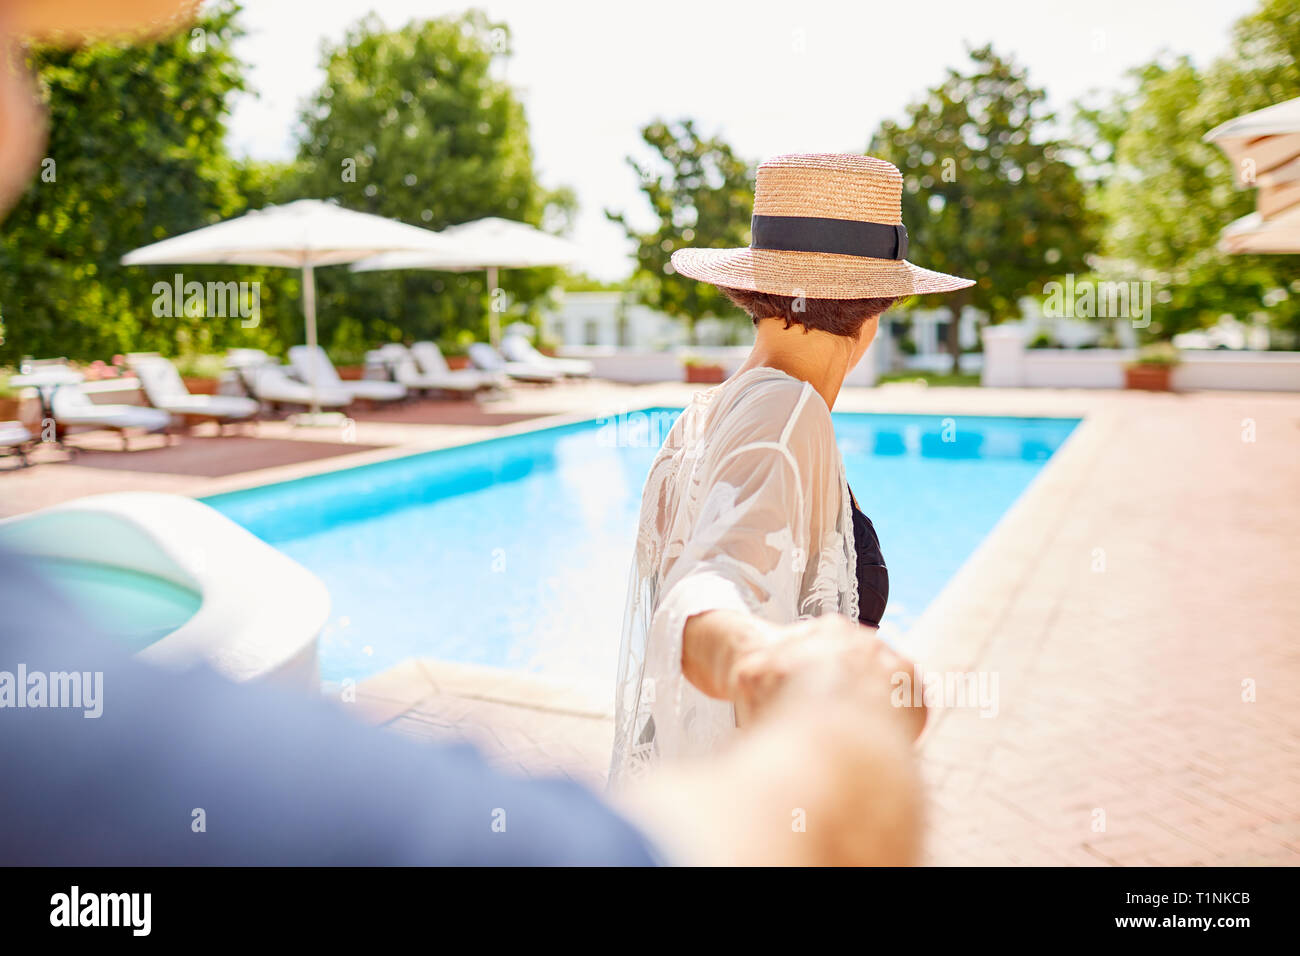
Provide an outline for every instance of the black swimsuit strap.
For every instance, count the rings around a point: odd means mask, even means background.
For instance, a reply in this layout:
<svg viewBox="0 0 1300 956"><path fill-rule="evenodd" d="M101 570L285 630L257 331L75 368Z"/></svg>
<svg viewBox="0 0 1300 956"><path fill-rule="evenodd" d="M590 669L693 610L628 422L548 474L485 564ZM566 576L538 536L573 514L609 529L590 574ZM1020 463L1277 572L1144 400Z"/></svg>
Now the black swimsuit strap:
<svg viewBox="0 0 1300 956"><path fill-rule="evenodd" d="M875 529L870 520L861 510L850 488L854 541L856 556L856 572L860 623L877 627L884 615L889 590L888 573Z"/></svg>

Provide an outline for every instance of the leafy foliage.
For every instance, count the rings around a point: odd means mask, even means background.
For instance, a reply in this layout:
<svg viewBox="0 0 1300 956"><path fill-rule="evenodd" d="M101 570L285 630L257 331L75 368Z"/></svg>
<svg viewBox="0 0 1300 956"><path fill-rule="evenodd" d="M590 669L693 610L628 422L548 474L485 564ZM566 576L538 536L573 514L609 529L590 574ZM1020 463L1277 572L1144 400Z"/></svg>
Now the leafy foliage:
<svg viewBox="0 0 1300 956"><path fill-rule="evenodd" d="M960 352L956 317L967 302L987 312L995 322L1019 314L1019 298L1039 292L1055 275L1084 269L1084 257L1093 247L1093 224L1086 207L1084 185L1063 154L1063 145L1043 134L1055 117L1044 109L1044 91L1030 85L1025 71L987 46L971 51L971 72L950 71L944 81L907 109L905 122L885 121L872 139L869 153L896 163L904 177L903 220L909 230L911 256L927 267L977 280L973 288L944 297L955 318L948 325L948 345L955 373Z"/></svg>
<svg viewBox="0 0 1300 956"><path fill-rule="evenodd" d="M736 156L730 146L718 138L701 136L690 119L671 122L655 121L642 129L642 139L656 154L653 162L628 161L639 177L641 189L659 223L654 230L642 233L633 227L625 213L606 212L609 218L623 226L628 237L637 241L636 262L633 284L646 303L687 321L693 332L695 319L738 314L736 308L715 287L674 273L670 260L673 250L688 247L726 248L748 246L755 174L752 165Z"/></svg>
<svg viewBox="0 0 1300 956"><path fill-rule="evenodd" d="M1266 0L1257 11L1236 24L1231 52L1202 73L1188 58L1153 62L1135 71L1136 90L1116 101L1115 170L1103 187L1099 205L1108 223L1102 249L1111 269L1149 274L1159 291L1149 334L1159 337L1214 324L1225 313L1243 320L1259 319L1283 330L1300 331L1300 284L1295 284L1294 260L1285 256L1230 256L1217 249L1222 228L1254 209L1255 191L1236 189L1228 160L1218 148L1202 140L1207 131L1230 118L1300 95L1300 1Z"/></svg>
<svg viewBox="0 0 1300 956"><path fill-rule="evenodd" d="M300 153L294 163L235 162L224 147L230 93L244 89L242 66L229 50L239 31L237 5L229 0L209 9L194 30L137 45L98 43L74 49L35 46L28 55L51 111L51 179L38 176L0 228L0 314L8 337L0 346L0 365L26 355L101 358L130 350L199 352L237 345L282 351L302 337L301 280L292 270L224 266L122 267L119 258L131 249L267 205L307 197L338 200L342 205L435 229L489 215L561 227L577 204L571 190L544 191L536 182L523 107L492 66L509 52L507 31L479 14L416 22L391 32L367 17L324 55L325 79L303 113ZM408 272L362 275L335 268L317 272L322 341L345 361L386 339L433 336L454 348L459 339L482 337L486 324L485 276ZM153 286L182 270L185 281L260 282L261 325L247 330L237 317L153 316ZM509 297L531 305L554 283L555 270L518 270L501 274ZM530 315L528 305L511 307L517 318Z"/></svg>
<svg viewBox="0 0 1300 956"><path fill-rule="evenodd" d="M35 73L52 120L45 163L0 228L0 306L6 335L0 346L0 364L29 354L103 357L130 349L175 349L177 340L207 341L223 332L209 324L218 320L238 329L240 320L162 319L152 316L152 284L162 276L120 265L119 258L132 248L216 221L243 208L233 164L223 148L227 97L244 86L239 63L229 50L237 34L235 6L227 2L209 9L191 31L137 44L100 43L74 48L34 45L26 60ZM187 269L187 278L208 279L201 269Z"/></svg>
<svg viewBox="0 0 1300 956"><path fill-rule="evenodd" d="M493 73L494 61L509 54L509 31L475 11L460 16L414 22L389 32L371 16L351 27L342 43L324 53L324 81L302 114L304 134L292 183L296 194L337 200L346 207L436 229L489 215L541 225L544 219L563 219L576 201L568 189L549 194L535 179L528 127L523 108L510 87ZM484 337L487 311L483 273L454 274L413 271L360 274L326 269L318 273L322 341L343 352L359 350L378 341L417 337ZM555 280L555 270L505 270L500 278L509 300L532 304ZM511 309L521 318L528 310L521 304Z"/></svg>

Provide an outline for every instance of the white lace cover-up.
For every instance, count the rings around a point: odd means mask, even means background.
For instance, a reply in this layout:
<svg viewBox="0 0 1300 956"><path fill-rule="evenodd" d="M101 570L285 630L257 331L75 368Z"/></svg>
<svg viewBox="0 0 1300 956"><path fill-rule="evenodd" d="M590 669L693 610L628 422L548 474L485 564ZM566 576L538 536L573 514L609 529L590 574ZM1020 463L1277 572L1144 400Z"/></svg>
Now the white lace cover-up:
<svg viewBox="0 0 1300 956"><path fill-rule="evenodd" d="M688 617L712 609L745 609L777 625L837 611L856 621L858 610L851 502L828 407L813 387L777 370L759 366L697 395L676 421L654 461L644 488L635 555L629 585L616 688L615 733L610 779L614 786L647 770L658 758L710 752L735 728L733 705L701 694L681 673L682 631Z"/></svg>

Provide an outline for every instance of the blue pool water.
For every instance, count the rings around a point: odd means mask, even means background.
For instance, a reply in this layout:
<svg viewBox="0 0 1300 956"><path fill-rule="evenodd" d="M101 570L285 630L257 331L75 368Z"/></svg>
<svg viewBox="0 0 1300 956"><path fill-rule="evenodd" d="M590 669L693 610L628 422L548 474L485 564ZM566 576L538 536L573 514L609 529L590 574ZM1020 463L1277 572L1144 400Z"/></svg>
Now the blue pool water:
<svg viewBox="0 0 1300 956"><path fill-rule="evenodd" d="M360 679L416 655L532 671L598 689L612 685L641 488L650 463L677 410L652 409L615 421L600 420L538 431L213 497L210 504L318 574L330 590L334 607L319 649L324 680ZM1073 430L1078 420L835 414L835 425L851 485L864 511L874 520L890 570L891 596L882 631L905 644L905 631Z"/></svg>

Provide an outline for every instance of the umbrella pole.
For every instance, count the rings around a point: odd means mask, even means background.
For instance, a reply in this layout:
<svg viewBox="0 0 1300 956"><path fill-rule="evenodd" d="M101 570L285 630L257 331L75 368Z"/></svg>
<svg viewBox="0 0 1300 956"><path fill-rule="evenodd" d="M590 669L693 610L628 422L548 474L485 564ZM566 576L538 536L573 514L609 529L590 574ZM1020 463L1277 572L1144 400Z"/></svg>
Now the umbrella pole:
<svg viewBox="0 0 1300 956"><path fill-rule="evenodd" d="M310 357L307 376L311 399L309 412L293 416L292 420L296 425L322 427L343 425L347 418L339 412L321 413L319 397L319 378L321 373L316 358L316 351L318 343L316 316L316 291L314 277L314 265L307 261L302 268L303 285L302 300L306 331L306 343Z"/></svg>
<svg viewBox="0 0 1300 956"><path fill-rule="evenodd" d="M496 297L495 293L498 286L498 268L490 265L487 270L487 282L489 297L489 330L490 340L493 348L500 348L500 328L499 319L496 309Z"/></svg>
<svg viewBox="0 0 1300 956"><path fill-rule="evenodd" d="M320 414L320 409L317 384L318 374L316 355L317 337L315 298L314 266L308 261L303 267L303 304L306 326L306 343L309 354L311 401L310 413L314 418Z"/></svg>

